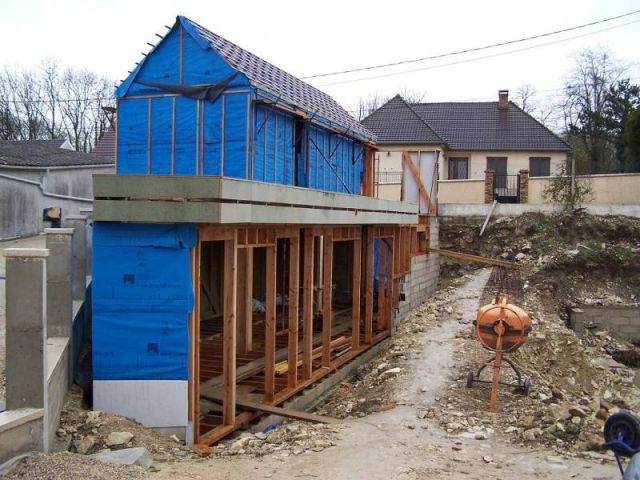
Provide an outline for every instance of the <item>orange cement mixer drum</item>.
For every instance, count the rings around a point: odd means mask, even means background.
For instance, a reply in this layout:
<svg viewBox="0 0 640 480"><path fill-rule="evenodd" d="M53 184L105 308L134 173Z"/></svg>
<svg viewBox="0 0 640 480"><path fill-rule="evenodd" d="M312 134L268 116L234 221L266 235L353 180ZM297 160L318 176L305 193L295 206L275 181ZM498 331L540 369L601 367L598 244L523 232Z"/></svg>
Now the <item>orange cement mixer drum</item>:
<svg viewBox="0 0 640 480"><path fill-rule="evenodd" d="M480 341L485 348L497 352L505 352L517 349L526 341L528 335L531 330L529 315L521 308L512 304L507 303L507 297L500 303L493 302L480 308L477 312L476 323L476 333Z"/></svg>

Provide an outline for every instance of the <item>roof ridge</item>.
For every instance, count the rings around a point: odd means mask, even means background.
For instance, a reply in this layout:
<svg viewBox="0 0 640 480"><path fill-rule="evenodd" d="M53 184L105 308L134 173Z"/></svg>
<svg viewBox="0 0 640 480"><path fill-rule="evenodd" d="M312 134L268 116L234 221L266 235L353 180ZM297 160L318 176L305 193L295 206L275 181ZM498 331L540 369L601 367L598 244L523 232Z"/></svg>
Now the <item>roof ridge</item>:
<svg viewBox="0 0 640 480"><path fill-rule="evenodd" d="M441 140L443 144L449 148L449 146L447 143L425 119L416 112L412 106L398 94L399 95L397 95L404 104L409 108L411 112L431 130L437 138Z"/></svg>
<svg viewBox="0 0 640 480"><path fill-rule="evenodd" d="M194 29L196 34L221 56L233 69L240 72L259 87L272 94L280 93L277 83L277 76L283 76L282 81L290 83L299 93L292 91L282 97L315 114L325 117L328 121L346 129L345 134L370 139L375 139L376 135L350 114L337 100L327 93L270 62L185 16L177 16L181 25L187 24ZM273 71L268 73L268 81L261 78L246 65L237 56L253 59L256 63L260 62ZM275 87L269 85L269 81L276 83ZM236 57L231 50L237 50Z"/></svg>

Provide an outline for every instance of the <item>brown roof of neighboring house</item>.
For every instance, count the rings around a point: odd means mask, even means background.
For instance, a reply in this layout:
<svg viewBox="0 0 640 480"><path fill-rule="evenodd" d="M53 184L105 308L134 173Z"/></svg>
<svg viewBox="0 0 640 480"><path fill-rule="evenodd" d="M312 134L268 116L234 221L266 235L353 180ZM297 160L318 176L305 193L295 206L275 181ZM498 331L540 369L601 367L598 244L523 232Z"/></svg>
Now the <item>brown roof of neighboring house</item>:
<svg viewBox="0 0 640 480"><path fill-rule="evenodd" d="M115 162L116 148L116 137L114 128L108 128L104 133L102 137L95 146L91 153L93 155L108 159Z"/></svg>
<svg viewBox="0 0 640 480"><path fill-rule="evenodd" d="M419 144L430 145L444 143L450 150L513 151L567 151L571 148L566 142L516 105L509 101L507 109L501 110L496 102L452 102L407 104L397 95L361 122L378 136L378 144ZM416 117L422 120L425 126L418 124Z"/></svg>
<svg viewBox="0 0 640 480"><path fill-rule="evenodd" d="M0 166L33 167L33 168L44 167L79 166L106 165L115 163L112 159L105 158L86 153L74 151L64 147L64 141L62 144L58 141L44 140L12 141L4 140L0 142Z"/></svg>

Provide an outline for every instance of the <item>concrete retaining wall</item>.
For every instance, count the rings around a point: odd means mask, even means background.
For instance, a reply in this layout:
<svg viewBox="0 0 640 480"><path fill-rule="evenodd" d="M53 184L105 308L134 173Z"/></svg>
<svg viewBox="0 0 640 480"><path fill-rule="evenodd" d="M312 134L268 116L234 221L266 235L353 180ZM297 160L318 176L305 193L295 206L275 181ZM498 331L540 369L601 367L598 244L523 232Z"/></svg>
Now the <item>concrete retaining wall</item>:
<svg viewBox="0 0 640 480"><path fill-rule="evenodd" d="M109 173L113 171L113 167L99 168L88 168L49 170L24 170L4 168L0 168L0 239L26 236L38 234L46 227L42 220L42 213L44 208L55 207L62 207L63 219L70 214L79 214L81 209L92 208L92 173ZM62 198L66 196L77 198Z"/></svg>
<svg viewBox="0 0 640 480"><path fill-rule="evenodd" d="M492 218L511 216L517 216L529 212L537 212L549 214L556 213L560 211L559 207L547 204L535 204L528 203L524 204L497 204L492 214ZM439 203L438 208L438 213L440 217L478 217L485 218L489 212L491 204L449 204ZM640 199L638 203L634 205L612 204L587 204L583 205L587 213L594 215L604 216L609 215L619 215L640 218Z"/></svg>
<svg viewBox="0 0 640 480"><path fill-rule="evenodd" d="M640 307L634 306L583 306L571 310L569 318L569 325L578 335L582 335L589 330L597 330L595 331L607 330L614 337L627 341L636 342L640 341Z"/></svg>
<svg viewBox="0 0 640 480"><path fill-rule="evenodd" d="M20 454L33 451L43 451L44 410L33 408L24 408L1 412L0 415L0 464Z"/></svg>

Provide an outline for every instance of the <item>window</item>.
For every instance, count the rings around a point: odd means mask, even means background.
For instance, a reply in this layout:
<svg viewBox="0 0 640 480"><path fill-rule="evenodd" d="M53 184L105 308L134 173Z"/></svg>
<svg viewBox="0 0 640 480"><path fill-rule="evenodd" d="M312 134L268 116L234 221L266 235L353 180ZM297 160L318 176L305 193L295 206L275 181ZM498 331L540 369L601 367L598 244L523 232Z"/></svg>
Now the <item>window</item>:
<svg viewBox="0 0 640 480"><path fill-rule="evenodd" d="M448 161L448 179L468 179L468 158L464 157L450 157Z"/></svg>
<svg viewBox="0 0 640 480"><path fill-rule="evenodd" d="M543 177L550 176L550 157L529 157L529 175L532 177Z"/></svg>

